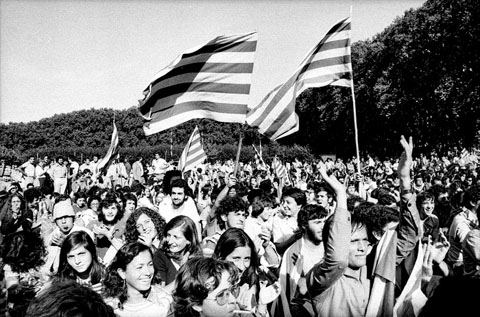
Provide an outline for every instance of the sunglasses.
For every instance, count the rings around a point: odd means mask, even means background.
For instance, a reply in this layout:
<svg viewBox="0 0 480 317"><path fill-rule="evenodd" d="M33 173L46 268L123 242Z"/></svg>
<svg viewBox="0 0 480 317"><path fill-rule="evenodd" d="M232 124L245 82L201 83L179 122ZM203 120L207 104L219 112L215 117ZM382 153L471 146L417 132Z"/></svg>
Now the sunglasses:
<svg viewBox="0 0 480 317"><path fill-rule="evenodd" d="M227 304L229 302L229 298L230 294L234 296L236 298L238 297L240 288L238 284L235 284L228 288L223 290L216 295L214 299L207 298L204 300L215 300L219 306L223 306Z"/></svg>

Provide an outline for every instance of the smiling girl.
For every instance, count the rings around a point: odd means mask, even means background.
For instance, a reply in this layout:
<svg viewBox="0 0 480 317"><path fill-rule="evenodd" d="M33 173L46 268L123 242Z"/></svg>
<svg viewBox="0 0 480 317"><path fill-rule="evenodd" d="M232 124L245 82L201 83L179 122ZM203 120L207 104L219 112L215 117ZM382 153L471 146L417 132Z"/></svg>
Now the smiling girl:
<svg viewBox="0 0 480 317"><path fill-rule="evenodd" d="M113 307L116 315L120 317L132 317L136 316L151 317L160 317L167 316L171 310L172 299L166 290L157 285L151 285L155 274L155 270L152 259L152 253L148 247L138 242L133 242L125 245L119 250L111 264L107 269L106 277L104 283L106 299L106 303Z"/></svg>
<svg viewBox="0 0 480 317"><path fill-rule="evenodd" d="M195 223L188 216L177 216L170 220L167 224L164 230L164 242L162 248L155 252L154 257L154 263L158 273L158 277L166 284L173 282L180 266L184 264L190 257L201 254L201 250Z"/></svg>

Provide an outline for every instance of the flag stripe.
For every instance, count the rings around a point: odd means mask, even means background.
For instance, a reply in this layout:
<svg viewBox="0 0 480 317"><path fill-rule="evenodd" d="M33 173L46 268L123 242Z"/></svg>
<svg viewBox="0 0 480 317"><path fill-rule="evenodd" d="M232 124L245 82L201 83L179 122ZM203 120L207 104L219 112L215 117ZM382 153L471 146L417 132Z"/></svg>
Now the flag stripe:
<svg viewBox="0 0 480 317"><path fill-rule="evenodd" d="M242 84L249 84L251 75L249 74L237 73L233 74L227 73L217 73L203 72L199 73L186 73L166 79L152 86L152 94L156 93L156 91L179 84L185 83L196 82L213 82L212 77L216 83Z"/></svg>
<svg viewBox="0 0 480 317"><path fill-rule="evenodd" d="M328 85L347 86L351 85L352 71L350 52L350 17L336 24L319 43L309 52L293 75L291 75L287 81L270 92L257 107L250 109L247 115L247 123L252 126L259 128L259 132L274 140L298 131L298 117L295 112L295 103L296 99L305 89L313 87L320 87Z"/></svg>
<svg viewBox="0 0 480 317"><path fill-rule="evenodd" d="M199 104L194 102L195 103L189 103L176 105L175 108L169 109L168 117L160 119L151 124L147 121L144 125L144 131L146 135L151 135L165 130L192 119L199 118L206 118L221 122L225 122L244 123L246 109L246 105L239 105L232 107L232 105L221 105L217 104L213 105L203 102Z"/></svg>
<svg viewBox="0 0 480 317"><path fill-rule="evenodd" d="M247 98L243 95L239 94L216 93L204 92L188 92L190 93L179 94L157 101L155 107L151 108L151 115L159 114L162 115L167 115L166 111L170 111L173 109L174 113L179 113L188 109L193 110L197 108L216 112L226 110L229 112L239 113L243 113L245 117L246 107L247 107L245 102ZM181 105L188 105L191 106L187 108ZM180 108L177 110L174 108Z"/></svg>
<svg viewBox="0 0 480 317"><path fill-rule="evenodd" d="M248 105L253 65L256 48L256 33L234 36L220 36L204 45L184 53L178 57L164 69L157 74L154 79L144 91L144 98L140 102L139 107L140 113L145 117L144 130L160 132L172 126L172 122L179 124L191 120L186 118L212 118L216 120L217 115L226 109L228 114L233 112L239 115L243 110L243 120L233 116L231 121L224 115L220 115L223 122L244 122ZM185 116L185 111L194 111L190 114ZM176 116L175 120L170 120L168 116ZM237 110L231 110L232 106L237 106ZM194 104L198 105L196 109L190 106ZM165 125L165 120L172 121ZM179 111L174 109L180 105ZM182 113L182 119L178 115ZM225 107L229 103L231 106Z"/></svg>

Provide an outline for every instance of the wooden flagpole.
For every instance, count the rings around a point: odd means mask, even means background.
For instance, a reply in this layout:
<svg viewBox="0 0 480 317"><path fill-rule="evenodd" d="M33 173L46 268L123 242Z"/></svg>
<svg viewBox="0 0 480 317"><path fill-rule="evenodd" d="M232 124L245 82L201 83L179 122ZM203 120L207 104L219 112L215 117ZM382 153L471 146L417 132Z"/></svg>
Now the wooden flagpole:
<svg viewBox="0 0 480 317"><path fill-rule="evenodd" d="M240 135L239 139L237 152L235 164L234 169L233 176L236 177L238 170L240 156L242 145L244 134L244 128L245 124L243 124L240 129Z"/></svg>
<svg viewBox="0 0 480 317"><path fill-rule="evenodd" d="M354 88L353 73L353 68L352 66L351 79L351 85L352 99L353 109L354 123L355 143L356 147L357 165L358 173L361 174L361 167L359 151L358 132L357 120L356 111L356 105ZM350 17L352 18L352 14L353 8L351 5L350 13ZM351 21L351 25L353 24ZM352 26L351 29L352 31Z"/></svg>

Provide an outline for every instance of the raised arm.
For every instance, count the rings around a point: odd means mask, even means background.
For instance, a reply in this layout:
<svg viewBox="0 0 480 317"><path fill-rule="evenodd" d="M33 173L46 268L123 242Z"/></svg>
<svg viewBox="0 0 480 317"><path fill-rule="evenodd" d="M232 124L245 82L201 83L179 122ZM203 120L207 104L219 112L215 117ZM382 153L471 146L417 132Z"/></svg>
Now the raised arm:
<svg viewBox="0 0 480 317"><path fill-rule="evenodd" d="M397 230L398 235L397 248L397 265L401 263L413 250L417 244L423 232L421 218L418 210L416 206L416 195L412 192L410 172L413 161L412 157L413 145L412 137L410 137L408 141L401 135L400 143L404 150L400 157L397 173L400 180L400 193L401 197L400 220Z"/></svg>
<svg viewBox="0 0 480 317"><path fill-rule="evenodd" d="M336 195L336 208L328 228L328 236L325 245L325 254L324 261L314 266L312 270L308 272L306 278L309 291L311 296L315 296L329 287L340 278L348 267L348 259L351 236L351 219L350 214L347 209L347 197L345 187L337 180L335 176L327 176L325 164L319 163L319 170L323 178L332 188Z"/></svg>

